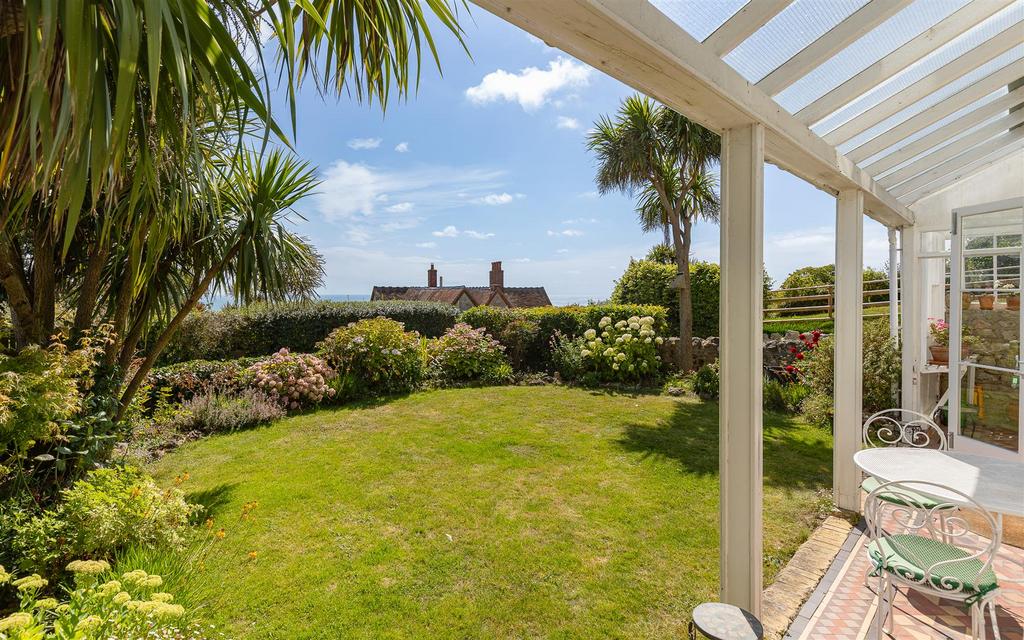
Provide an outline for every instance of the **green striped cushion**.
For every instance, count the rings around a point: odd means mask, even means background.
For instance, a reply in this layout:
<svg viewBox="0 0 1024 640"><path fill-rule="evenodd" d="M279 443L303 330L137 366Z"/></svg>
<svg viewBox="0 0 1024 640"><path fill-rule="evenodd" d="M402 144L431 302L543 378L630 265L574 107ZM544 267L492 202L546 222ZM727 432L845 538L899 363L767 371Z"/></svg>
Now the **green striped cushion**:
<svg viewBox="0 0 1024 640"><path fill-rule="evenodd" d="M868 546L868 553L875 566L894 574L919 581L924 580L926 570L937 562L967 558L972 554L960 548L931 538L908 534L895 534L870 542ZM959 591L982 595L998 587L996 575L990 567L982 572L983 562L976 558L947 563L933 569L930 580L936 588L950 592ZM944 578L953 578L961 588L955 588L942 582Z"/></svg>
<svg viewBox="0 0 1024 640"><path fill-rule="evenodd" d="M912 506L927 509L933 508L941 504L936 499L920 493L912 491L903 486L899 486L899 495L885 492L876 495L877 497L890 503L905 506ZM865 492L870 493L883 484L883 483L873 476L869 476L862 482L861 487ZM914 501L914 505L908 505L902 497L907 497Z"/></svg>

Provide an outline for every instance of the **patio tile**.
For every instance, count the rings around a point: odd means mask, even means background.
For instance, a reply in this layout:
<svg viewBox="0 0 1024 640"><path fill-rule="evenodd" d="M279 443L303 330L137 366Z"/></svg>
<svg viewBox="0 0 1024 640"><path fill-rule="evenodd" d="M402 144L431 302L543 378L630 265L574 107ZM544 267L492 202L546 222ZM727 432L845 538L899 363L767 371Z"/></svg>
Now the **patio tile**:
<svg viewBox="0 0 1024 640"><path fill-rule="evenodd" d="M865 574L871 568L865 549L867 538L854 528L844 545L852 544L849 553L841 552L825 575L814 596L818 601L804 607L787 637L796 640L860 640L876 637L874 623L877 581L871 578L865 587ZM900 589L893 602L893 633L882 636L896 640L967 640L970 636L970 617L968 612L956 601L935 598L916 591ZM1001 594L997 600L997 616L1003 640L1024 639L1024 584L1002 581ZM1004 544L995 568L1001 575L1021 577L1024 572L1024 549ZM989 623L988 638L993 636Z"/></svg>

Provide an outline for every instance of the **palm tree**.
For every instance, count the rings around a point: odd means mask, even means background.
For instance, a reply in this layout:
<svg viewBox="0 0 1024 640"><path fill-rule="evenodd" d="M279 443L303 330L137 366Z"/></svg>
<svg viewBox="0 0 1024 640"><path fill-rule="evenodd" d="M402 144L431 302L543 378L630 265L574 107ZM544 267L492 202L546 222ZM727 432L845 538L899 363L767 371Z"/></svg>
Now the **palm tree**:
<svg viewBox="0 0 1024 640"><path fill-rule="evenodd" d="M717 220L720 208L714 176L709 173L720 157L720 139L716 134L646 97L634 95L624 101L614 119L607 116L600 117L588 138L588 148L596 154L598 162L596 181L600 194L617 191L636 196L636 208L643 230L650 231L661 229L673 246L678 273L675 284L679 291L679 334L682 345L682 366L688 370L692 365L692 312L689 261L693 224L697 219Z"/></svg>

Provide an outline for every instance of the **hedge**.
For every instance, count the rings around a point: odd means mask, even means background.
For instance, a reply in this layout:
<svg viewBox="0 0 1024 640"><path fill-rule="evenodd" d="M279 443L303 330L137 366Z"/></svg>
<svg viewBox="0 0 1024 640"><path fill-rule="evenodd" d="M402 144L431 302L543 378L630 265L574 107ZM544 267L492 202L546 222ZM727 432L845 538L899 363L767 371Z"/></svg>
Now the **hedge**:
<svg viewBox="0 0 1024 640"><path fill-rule="evenodd" d="M416 331L427 337L438 337L454 324L459 311L455 306L441 303L406 301L359 301L355 302L319 301L310 303L260 304L194 313L188 317L162 355L161 362L165 364L193 360L224 360L247 356L269 355L284 347L296 352L314 352L316 343L322 340L335 328L364 319L382 316L402 322L408 331Z"/></svg>
<svg viewBox="0 0 1024 640"><path fill-rule="evenodd" d="M632 316L654 316L656 330L661 334L665 334L667 329L667 311L664 307L653 305L619 304L601 304L599 305L552 307L520 308L474 307L462 313L459 320L477 328L482 328L505 345L507 349L520 351L521 356L516 364L523 369L538 371L550 369L551 340L557 331L569 337L577 337L590 328L596 328L601 317L608 316L614 321L625 320ZM524 325L534 325L534 331L523 331Z"/></svg>

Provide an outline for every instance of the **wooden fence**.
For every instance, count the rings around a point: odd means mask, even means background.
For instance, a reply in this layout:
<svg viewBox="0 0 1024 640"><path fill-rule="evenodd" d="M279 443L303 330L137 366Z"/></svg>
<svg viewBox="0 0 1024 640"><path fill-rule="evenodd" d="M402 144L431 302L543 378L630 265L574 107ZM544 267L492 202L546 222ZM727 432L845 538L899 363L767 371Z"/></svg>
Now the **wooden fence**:
<svg viewBox="0 0 1024 640"><path fill-rule="evenodd" d="M830 321L834 319L835 307L835 284L790 288L782 288L769 291L764 302L764 321L775 323L820 321ZM863 304L865 318L888 317L889 292L887 279L864 281Z"/></svg>

